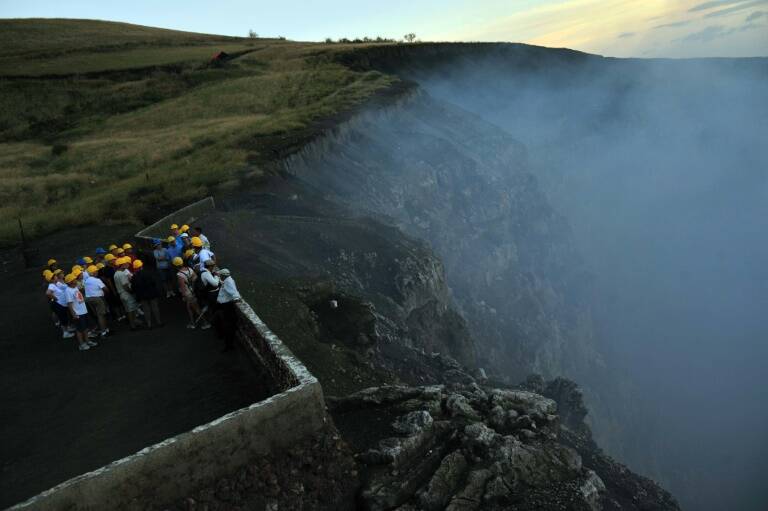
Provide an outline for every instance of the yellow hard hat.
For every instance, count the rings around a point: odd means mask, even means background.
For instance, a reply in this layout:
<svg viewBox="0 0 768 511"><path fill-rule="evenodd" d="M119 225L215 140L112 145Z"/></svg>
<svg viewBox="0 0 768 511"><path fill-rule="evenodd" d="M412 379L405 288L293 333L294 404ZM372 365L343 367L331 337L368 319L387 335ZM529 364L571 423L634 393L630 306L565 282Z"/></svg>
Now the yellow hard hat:
<svg viewBox="0 0 768 511"><path fill-rule="evenodd" d="M74 265L71 269L71 270L74 274L75 271L82 271L82 266L78 265Z"/></svg>
<svg viewBox="0 0 768 511"><path fill-rule="evenodd" d="M89 265L93 263L93 259L91 257L87 256L83 257L84 262Z"/></svg>
<svg viewBox="0 0 768 511"><path fill-rule="evenodd" d="M53 272L51 270L47 269L42 272L42 276L47 280L51 280L49 279L53 276Z"/></svg>
<svg viewBox="0 0 768 511"><path fill-rule="evenodd" d="M100 263L102 262L96 264L97 269L100 270L104 268L105 267L104 263Z"/></svg>
<svg viewBox="0 0 768 511"><path fill-rule="evenodd" d="M82 273L82 269L78 268L74 269L73 269L72 273L76 278L80 276Z"/></svg>
<svg viewBox="0 0 768 511"><path fill-rule="evenodd" d="M123 265L127 264L130 265L131 263L131 258L126 256L118 259L118 265L122 266Z"/></svg>
<svg viewBox="0 0 768 511"><path fill-rule="evenodd" d="M97 273L98 273L99 268L95 265L90 265L89 267L88 265L87 271L90 275L94 275Z"/></svg>
<svg viewBox="0 0 768 511"><path fill-rule="evenodd" d="M137 259L138 260L133 261L133 268L136 269L143 267L143 263L142 261Z"/></svg>
<svg viewBox="0 0 768 511"><path fill-rule="evenodd" d="M113 260L117 258L113 255L114 254L109 253L104 256L104 260L108 261L108 262Z"/></svg>
<svg viewBox="0 0 768 511"><path fill-rule="evenodd" d="M120 247L116 246L118 245L113 244L111 244L108 249L110 252Z"/></svg>
<svg viewBox="0 0 768 511"><path fill-rule="evenodd" d="M198 237L192 237L191 240L192 247L199 248L203 247L203 243L201 239Z"/></svg>
<svg viewBox="0 0 768 511"><path fill-rule="evenodd" d="M184 256L187 258L193 256L194 254L194 250L190 249L189 249L184 252Z"/></svg>
<svg viewBox="0 0 768 511"><path fill-rule="evenodd" d="M166 240L168 243L172 243L175 242L175 238L173 236L169 236Z"/></svg>
<svg viewBox="0 0 768 511"><path fill-rule="evenodd" d="M180 257L175 257L172 259L172 263L173 265L178 267L183 265L184 263L183 259Z"/></svg>
<svg viewBox="0 0 768 511"><path fill-rule="evenodd" d="M57 269L53 271L53 274L56 275L60 273L63 273L63 270L61 269Z"/></svg>
<svg viewBox="0 0 768 511"><path fill-rule="evenodd" d="M57 263L57 260L52 258L47 261L47 265L50 266Z"/></svg>
<svg viewBox="0 0 768 511"><path fill-rule="evenodd" d="M179 230L183 233L184 232L186 232L191 228L187 225L185 224L181 226Z"/></svg>
<svg viewBox="0 0 768 511"><path fill-rule="evenodd" d="M76 280L77 278L76 274L70 273L66 275L64 281L68 284Z"/></svg>
<svg viewBox="0 0 768 511"><path fill-rule="evenodd" d="M179 229L179 226L178 225L174 223L175 224L171 224L170 229L172 230Z"/></svg>
<svg viewBox="0 0 768 511"><path fill-rule="evenodd" d="M117 253L120 254L124 254L124 252L125 252L123 248L119 248L118 246L117 251Z"/></svg>
<svg viewBox="0 0 768 511"><path fill-rule="evenodd" d="M125 250L131 249L133 248L131 244L130 243L126 243L121 247Z"/></svg>

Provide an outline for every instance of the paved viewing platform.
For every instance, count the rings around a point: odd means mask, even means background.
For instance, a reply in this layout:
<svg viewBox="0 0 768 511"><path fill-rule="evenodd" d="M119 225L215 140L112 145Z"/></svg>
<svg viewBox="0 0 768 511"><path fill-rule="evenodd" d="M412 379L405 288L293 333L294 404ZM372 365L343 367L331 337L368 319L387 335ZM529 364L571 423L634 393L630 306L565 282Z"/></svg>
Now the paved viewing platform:
<svg viewBox="0 0 768 511"><path fill-rule="evenodd" d="M4 265L3 286L0 296L0 439L0 508L8 507L80 474L96 469L152 445L270 396L270 385L266 375L256 369L241 347L233 351L221 353L222 343L212 330L190 330L185 328L187 317L183 303L177 298L160 300L165 327L130 331L126 322L111 323L112 334L89 351L79 352L74 339L63 339L51 320L39 271L12 263ZM66 247L56 254L62 260L90 249L79 239L75 251L72 240L62 242Z"/></svg>

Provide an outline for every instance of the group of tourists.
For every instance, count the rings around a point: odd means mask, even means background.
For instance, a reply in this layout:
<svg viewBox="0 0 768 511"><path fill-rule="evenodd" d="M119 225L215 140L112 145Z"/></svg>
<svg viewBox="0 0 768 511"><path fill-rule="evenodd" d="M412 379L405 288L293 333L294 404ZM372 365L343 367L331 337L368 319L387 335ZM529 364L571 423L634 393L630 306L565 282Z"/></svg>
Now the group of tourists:
<svg viewBox="0 0 768 511"><path fill-rule="evenodd" d="M229 269L219 269L210 242L200 227L172 224L168 238L153 240L152 260L157 272L148 271L130 243L96 248L93 255L80 257L67 273L55 259L49 259L42 275L47 283L46 293L55 324L61 328L63 339L76 338L81 352L98 346L98 340L106 338L110 333L110 325L127 319L131 330L164 326L158 303L161 297L169 298L180 296L185 305L189 320L187 328L208 330L213 324L224 343L224 350L233 349L236 320L236 302L241 298Z"/></svg>

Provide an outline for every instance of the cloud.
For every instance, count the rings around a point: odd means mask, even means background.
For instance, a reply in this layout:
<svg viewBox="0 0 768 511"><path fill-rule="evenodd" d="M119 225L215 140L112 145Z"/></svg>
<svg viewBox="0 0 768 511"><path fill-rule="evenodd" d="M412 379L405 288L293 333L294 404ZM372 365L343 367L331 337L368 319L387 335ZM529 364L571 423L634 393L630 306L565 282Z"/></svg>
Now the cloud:
<svg viewBox="0 0 768 511"><path fill-rule="evenodd" d="M756 6L768 3L768 0L754 0L746 2L740 3L731 7L708 13L703 18L711 18L723 16L730 14Z"/></svg>
<svg viewBox="0 0 768 511"><path fill-rule="evenodd" d="M697 12L714 8L743 2L744 0L713 0L715 1L710 1L699 4L689 9L689 12Z"/></svg>
<svg viewBox="0 0 768 511"><path fill-rule="evenodd" d="M616 37L621 38L629 38L634 36L637 34L634 32L623 32Z"/></svg>
<svg viewBox="0 0 768 511"><path fill-rule="evenodd" d="M684 37L676 40L676 41L702 43L707 43L720 38L736 33L750 30L761 27L758 25L748 24L740 27L727 28L722 25L710 25L701 30L689 34Z"/></svg>
<svg viewBox="0 0 768 511"><path fill-rule="evenodd" d="M678 40L685 42L693 42L706 43L727 35L731 32L730 30L721 25L715 25L711 26L708 26L701 30L692 33Z"/></svg>
<svg viewBox="0 0 768 511"><path fill-rule="evenodd" d="M684 20L686 21L681 21L668 23L655 26L654 29L658 29L669 28L679 27L687 25L690 23L690 20Z"/></svg>
<svg viewBox="0 0 768 511"><path fill-rule="evenodd" d="M764 11L755 11L747 17L745 21L746 23L750 23L756 20L766 16L768 15L768 13Z"/></svg>

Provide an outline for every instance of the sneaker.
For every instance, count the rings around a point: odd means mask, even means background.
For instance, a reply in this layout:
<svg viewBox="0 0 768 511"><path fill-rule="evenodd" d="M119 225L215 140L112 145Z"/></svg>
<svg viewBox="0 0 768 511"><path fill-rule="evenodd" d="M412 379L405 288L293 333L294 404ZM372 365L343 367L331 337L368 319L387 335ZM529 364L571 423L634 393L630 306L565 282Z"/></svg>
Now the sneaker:
<svg viewBox="0 0 768 511"><path fill-rule="evenodd" d="M195 329L196 327L196 325L192 323L188 323L186 326L187 329Z"/></svg>
<svg viewBox="0 0 768 511"><path fill-rule="evenodd" d="M98 346L98 343L94 341L90 340L89 340L85 343L90 347L94 347Z"/></svg>
<svg viewBox="0 0 768 511"><path fill-rule="evenodd" d="M202 331L203 330L205 330L210 329L212 325L210 323L206 323L201 326Z"/></svg>
<svg viewBox="0 0 768 511"><path fill-rule="evenodd" d="M79 346L79 350L81 351L85 351L90 349L90 346L86 343L80 343Z"/></svg>
<svg viewBox="0 0 768 511"><path fill-rule="evenodd" d="M124 315L122 315L117 318L117 321L124 321L126 318L126 316Z"/></svg>
<svg viewBox="0 0 768 511"><path fill-rule="evenodd" d="M64 331L62 335L63 340L64 339L68 339L74 337L75 337L75 333L68 331Z"/></svg>
<svg viewBox="0 0 768 511"><path fill-rule="evenodd" d="M108 328L107 328L102 331L101 330L100 334L99 334L101 338L105 338L110 332Z"/></svg>
<svg viewBox="0 0 768 511"><path fill-rule="evenodd" d="M145 315L142 309L140 308L139 307L136 311L139 316L143 316Z"/></svg>
<svg viewBox="0 0 768 511"><path fill-rule="evenodd" d="M92 331L88 333L88 337L89 339L93 339L98 338L99 334L94 331Z"/></svg>

